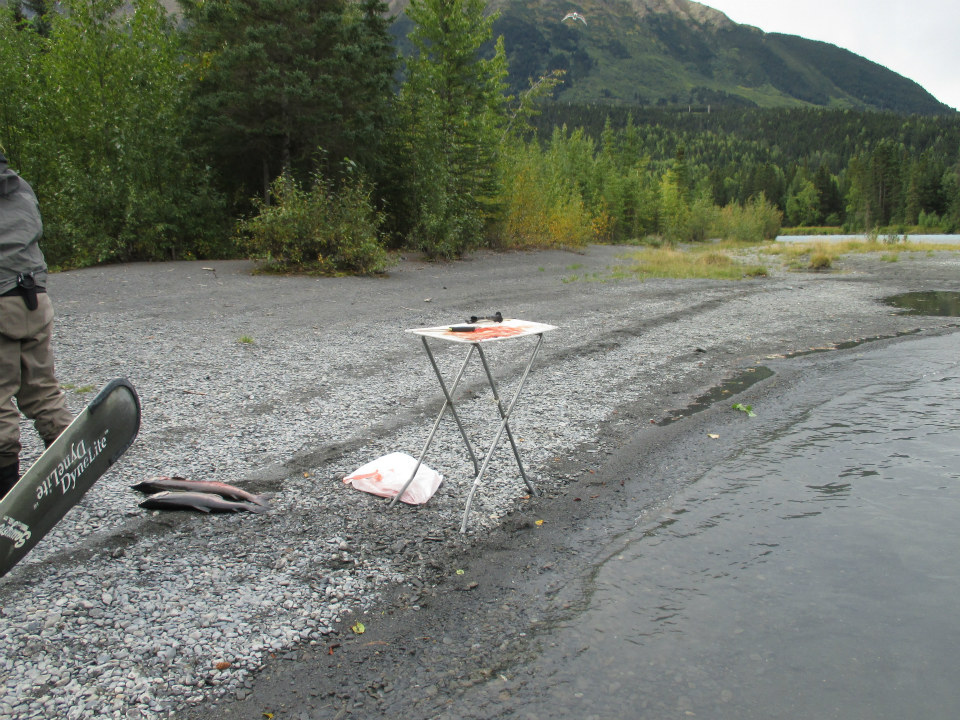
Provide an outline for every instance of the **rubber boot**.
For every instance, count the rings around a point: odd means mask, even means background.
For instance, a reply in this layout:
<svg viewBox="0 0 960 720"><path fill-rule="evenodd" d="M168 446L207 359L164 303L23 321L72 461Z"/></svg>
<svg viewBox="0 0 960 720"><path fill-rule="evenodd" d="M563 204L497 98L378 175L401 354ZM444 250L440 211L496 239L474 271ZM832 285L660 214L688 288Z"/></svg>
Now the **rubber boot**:
<svg viewBox="0 0 960 720"><path fill-rule="evenodd" d="M0 500L4 497L10 489L12 489L19 479L19 460L11 465L0 467Z"/></svg>

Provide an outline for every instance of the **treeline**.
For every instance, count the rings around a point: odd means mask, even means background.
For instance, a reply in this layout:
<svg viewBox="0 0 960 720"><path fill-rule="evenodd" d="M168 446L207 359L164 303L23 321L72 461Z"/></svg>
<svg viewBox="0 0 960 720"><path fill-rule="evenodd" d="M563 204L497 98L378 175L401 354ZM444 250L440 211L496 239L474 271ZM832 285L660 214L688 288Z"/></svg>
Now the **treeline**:
<svg viewBox="0 0 960 720"><path fill-rule="evenodd" d="M582 127L591 137L599 138L607 123L619 130L631 122L635 125L659 128L679 138L701 135L729 136L735 139L754 141L773 158L794 160L821 155L830 163L830 170L836 173L845 167L854 155L875 145L882 140L892 140L904 145L913 155L928 149L951 163L956 161L960 152L960 113L945 115L906 115L889 112L865 112L845 109L799 108L770 109L682 104L668 109L599 105L576 105L561 103L544 103L541 114L532 122L542 136L548 136L554 126ZM664 146L665 153L672 156L673 148Z"/></svg>
<svg viewBox="0 0 960 720"><path fill-rule="evenodd" d="M921 226L936 233L960 231L960 114L933 116L813 108L801 109L709 108L705 106L664 109L548 104L535 122L541 137L548 137L557 125L582 128L587 135L600 141L611 129L638 138L631 143L642 147L656 166L669 166L681 156L690 166L696 182L716 205L742 204L762 193L783 212L785 223L796 226L831 225L859 231L880 226Z"/></svg>
<svg viewBox="0 0 960 720"><path fill-rule="evenodd" d="M952 230L959 227L956 120L879 115L742 111L631 116L614 108L572 108L544 103L563 76L544 77L516 96L507 94L507 58L482 0L411 0L406 57L398 58L381 0L182 0L183 16L172 19L155 0L61 0L21 0L0 10L0 139L13 166L36 186L45 222L44 250L51 265L66 267L120 261L253 255L277 265L326 272L369 272L383 269L390 248L416 248L433 257L455 257L476 246L513 247L573 246L591 241L698 240L719 236L758 240L776 235L783 217L792 224L842 223L853 228L900 222Z"/></svg>

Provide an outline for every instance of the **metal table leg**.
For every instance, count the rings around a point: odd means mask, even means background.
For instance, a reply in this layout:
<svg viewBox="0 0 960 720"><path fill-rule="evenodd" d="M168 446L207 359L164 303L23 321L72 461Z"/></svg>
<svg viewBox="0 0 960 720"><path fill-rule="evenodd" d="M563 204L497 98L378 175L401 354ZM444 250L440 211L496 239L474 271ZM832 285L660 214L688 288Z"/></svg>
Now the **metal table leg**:
<svg viewBox="0 0 960 720"><path fill-rule="evenodd" d="M505 429L510 437L514 452L523 477L532 494L537 492L524 473L517 448L510 433L508 420L516 404L543 341L543 333L538 333L538 340L510 404L506 410L503 409L502 403L497 395L496 387L482 351L479 347L480 355L498 405L502 419L499 428L482 465L474 480L468 496L460 530L461 533L465 533L474 495L485 472L491 460L493 454Z"/></svg>
<svg viewBox="0 0 960 720"><path fill-rule="evenodd" d="M529 491L536 496L537 490L528 478L524 470L517 445L515 441L510 427L508 421L509 412L505 410L503 403L499 396L498 390L484 353L481 347L478 344L477 349L496 402L500 416L503 422L504 429L508 437L522 477ZM534 358L539 348L539 343L542 342L542 334L534 351ZM532 358L530 363L527 368L527 373L532 365Z"/></svg>
<svg viewBox="0 0 960 720"><path fill-rule="evenodd" d="M475 348L479 349L478 344L471 344L469 351L455 378L452 388L448 391L439 368L427 342L427 338L423 335L421 339L445 397L444 403L437 417L432 430L409 478L395 497L390 500L389 507L393 506L400 498L414 479L433 440L444 414L449 407L455 419L474 466L475 475L479 473L478 462L472 446L455 408L452 396L460 382Z"/></svg>

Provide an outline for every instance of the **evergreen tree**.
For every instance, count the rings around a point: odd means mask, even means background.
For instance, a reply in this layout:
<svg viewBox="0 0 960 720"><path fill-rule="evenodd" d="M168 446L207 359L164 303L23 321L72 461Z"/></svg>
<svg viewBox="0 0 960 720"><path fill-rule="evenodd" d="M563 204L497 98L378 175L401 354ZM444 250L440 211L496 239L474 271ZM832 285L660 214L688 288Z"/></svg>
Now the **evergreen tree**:
<svg viewBox="0 0 960 720"><path fill-rule="evenodd" d="M919 207L921 211L942 215L947 212L948 198L943 185L943 179L946 166L943 159L930 150L923 150L916 162L916 177Z"/></svg>
<svg viewBox="0 0 960 720"><path fill-rule="evenodd" d="M389 30L388 5L382 0L359 0L347 5L344 17L343 38L338 49L342 88L338 112L333 112L333 119L343 123L342 147L323 146L337 158L342 156L351 158L377 181L394 158L383 151L385 138L392 138L396 129L395 115L394 76L399 63Z"/></svg>
<svg viewBox="0 0 960 720"><path fill-rule="evenodd" d="M960 160L954 166L946 171L942 179L943 192L946 199L945 220L942 227L948 232L960 232Z"/></svg>
<svg viewBox="0 0 960 720"><path fill-rule="evenodd" d="M684 203L689 204L693 196L694 184L694 179L690 161L687 156L687 150L685 144L678 144L672 169L677 190L681 199Z"/></svg>
<svg viewBox="0 0 960 720"><path fill-rule="evenodd" d="M752 173L746 184L743 197L738 198L742 203L759 196L761 192L768 201L781 208L785 207L784 197L786 182L783 170L775 164L770 162L762 162L752 168Z"/></svg>
<svg viewBox="0 0 960 720"><path fill-rule="evenodd" d="M400 98L407 134L407 148L410 157L413 224L410 242L433 256L454 257L480 242L485 222L490 216L493 200L498 194L499 182L497 157L505 126L504 97L506 62L502 39L496 41L493 57L484 59L481 48L491 39L494 16L485 17L484 0L412 0L406 15L416 24L409 37L416 53L407 60L407 79Z"/></svg>
<svg viewBox="0 0 960 720"><path fill-rule="evenodd" d="M836 177L832 175L826 163L821 163L813 180L816 189L821 216L820 220L828 225L840 225L842 216L843 208L842 195Z"/></svg>
<svg viewBox="0 0 960 720"><path fill-rule="evenodd" d="M786 204L786 219L793 226L811 226L819 223L820 213L817 191L813 183L803 175L798 174L790 187Z"/></svg>
<svg viewBox="0 0 960 720"><path fill-rule="evenodd" d="M183 0L189 26L189 41L197 62L197 84L193 105L195 134L235 194L245 198L259 191L266 199L272 179L287 171L305 182L321 161L337 166L342 159L357 157L367 162L378 157L377 148L389 110L394 55L389 46L383 3L371 0L355 6L342 0Z"/></svg>
<svg viewBox="0 0 960 720"><path fill-rule="evenodd" d="M908 171L908 178L904 196L903 221L909 224L916 224L919 219L921 211L920 192L920 168L918 163L911 162Z"/></svg>

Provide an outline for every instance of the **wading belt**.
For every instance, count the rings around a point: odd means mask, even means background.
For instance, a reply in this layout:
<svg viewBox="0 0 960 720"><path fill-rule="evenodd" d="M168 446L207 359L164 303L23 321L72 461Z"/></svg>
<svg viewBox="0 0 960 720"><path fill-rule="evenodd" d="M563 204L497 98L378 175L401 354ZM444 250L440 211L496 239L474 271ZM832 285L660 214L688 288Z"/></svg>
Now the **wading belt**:
<svg viewBox="0 0 960 720"><path fill-rule="evenodd" d="M38 306L37 294L46 292L44 287L36 285L34 278L33 273L19 273L17 279L17 287L0 294L0 297L18 295L22 296L28 310L35 310Z"/></svg>

